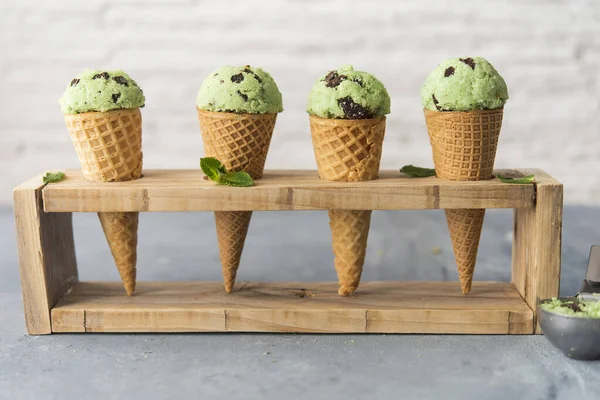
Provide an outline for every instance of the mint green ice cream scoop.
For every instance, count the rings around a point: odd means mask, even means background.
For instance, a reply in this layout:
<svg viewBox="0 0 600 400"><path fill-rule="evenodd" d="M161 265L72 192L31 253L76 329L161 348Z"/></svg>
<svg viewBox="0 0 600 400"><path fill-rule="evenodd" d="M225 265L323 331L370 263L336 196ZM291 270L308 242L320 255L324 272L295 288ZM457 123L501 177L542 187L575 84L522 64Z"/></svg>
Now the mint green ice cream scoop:
<svg viewBox="0 0 600 400"><path fill-rule="evenodd" d="M63 95L58 101L64 114L76 114L88 112L102 112L119 109L130 109L144 106L145 102L144 94L135 81L127 74L121 70L108 71L87 69L71 80Z"/></svg>
<svg viewBox="0 0 600 400"><path fill-rule="evenodd" d="M352 66L345 66L329 72L318 80L310 91L307 108L309 114L328 119L364 119L380 117L390 113L390 98L384 85L374 76L368 73L354 70Z"/></svg>
<svg viewBox="0 0 600 400"><path fill-rule="evenodd" d="M506 83L502 77L488 61L480 57L468 57L445 60L430 73L421 89L422 104L426 109L442 111L469 111L479 109L485 110L502 108L509 97Z"/></svg>
<svg viewBox="0 0 600 400"><path fill-rule="evenodd" d="M248 66L239 67L225 66L213 71L209 76L205 78L198 93L196 104L198 109L209 111L256 114L269 114L283 111L282 100L282 95L270 74L260 68Z"/></svg>

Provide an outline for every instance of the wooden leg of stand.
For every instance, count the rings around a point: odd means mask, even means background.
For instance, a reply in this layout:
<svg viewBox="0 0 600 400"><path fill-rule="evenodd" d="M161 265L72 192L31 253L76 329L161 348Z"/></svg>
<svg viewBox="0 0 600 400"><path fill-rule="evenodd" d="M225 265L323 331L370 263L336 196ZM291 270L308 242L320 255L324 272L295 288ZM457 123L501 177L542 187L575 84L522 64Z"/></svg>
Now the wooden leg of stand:
<svg viewBox="0 0 600 400"><path fill-rule="evenodd" d="M14 210L17 232L20 271L26 324L29 334L35 335L51 333L50 311L58 299L74 284L78 281L77 269L75 256L71 213L44 213L42 203L42 190L44 186L41 176L32 179L17 187L14 192Z"/></svg>

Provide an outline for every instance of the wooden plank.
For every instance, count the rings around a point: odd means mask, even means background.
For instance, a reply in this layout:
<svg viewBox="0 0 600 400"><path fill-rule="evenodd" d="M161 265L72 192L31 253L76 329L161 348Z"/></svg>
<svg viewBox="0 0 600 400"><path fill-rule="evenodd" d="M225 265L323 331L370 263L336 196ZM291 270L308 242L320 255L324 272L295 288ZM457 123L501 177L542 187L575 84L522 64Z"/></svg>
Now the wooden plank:
<svg viewBox="0 0 600 400"><path fill-rule="evenodd" d="M46 213L42 210L41 193L44 184L40 175L15 188L13 195L21 280L25 316L27 329L30 334L51 334L50 309L71 285L77 282L77 270L74 249L71 213Z"/></svg>
<svg viewBox="0 0 600 400"><path fill-rule="evenodd" d="M511 334L530 334L533 330L533 312L510 283L492 282L475 282L470 295L462 295L458 282L365 282L353 297L337 296L337 283L247 283L238 285L232 294L224 293L221 282L139 282L134 296L124 296L121 283L80 282L52 308L52 323L54 332L192 332L196 331L231 332L315 332L328 333L351 332Z"/></svg>
<svg viewBox="0 0 600 400"><path fill-rule="evenodd" d="M534 185L515 185L503 183L496 179L476 182L458 182L434 178L410 178L396 171L382 171L378 180L366 182L332 182L320 180L315 171L267 171L263 179L257 181L253 188L233 188L219 185L205 179L201 170L146 170L143 178L135 181L112 183L85 182L79 170L68 170L66 180L48 186L43 191L44 209L49 212L142 211L187 211L308 210L343 209L362 210L468 208L515 208L532 207L534 195ZM510 170L499 172L509 175L517 172Z"/></svg>
<svg viewBox="0 0 600 400"><path fill-rule="evenodd" d="M513 245L512 283L534 312L534 317L537 304L540 299L556 296L559 294L562 228L563 192L563 185L541 170L532 170L518 170L525 175L534 174L536 179L536 203L534 207L515 210ZM542 334L541 328L536 320L535 333Z"/></svg>
<svg viewBox="0 0 600 400"><path fill-rule="evenodd" d="M444 310L427 310L420 313L415 313L411 310L392 311L386 310L384 311L369 311L367 332L389 333L395 326L402 324L403 333L426 333L449 334L460 334L464 333L475 334L503 333L510 334L532 334L532 317L526 313L515 313L497 310L491 314L489 310L453 310L452 314Z"/></svg>

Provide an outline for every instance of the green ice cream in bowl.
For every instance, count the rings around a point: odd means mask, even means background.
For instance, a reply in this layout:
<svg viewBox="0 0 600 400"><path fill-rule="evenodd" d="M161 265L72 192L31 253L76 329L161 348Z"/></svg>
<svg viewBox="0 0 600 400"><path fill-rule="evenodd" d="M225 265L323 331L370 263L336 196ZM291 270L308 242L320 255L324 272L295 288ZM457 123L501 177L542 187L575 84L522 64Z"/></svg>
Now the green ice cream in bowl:
<svg viewBox="0 0 600 400"><path fill-rule="evenodd" d="M575 295L575 297L553 298L540 301L537 310L538 320L547 339L569 358L588 360L600 360L600 295L597 300L584 300Z"/></svg>
<svg viewBox="0 0 600 400"><path fill-rule="evenodd" d="M600 360L600 245L592 245L590 251L587 269L583 283L578 294L572 297L552 298L540 300L537 307L537 319L547 339L570 358L588 360Z"/></svg>

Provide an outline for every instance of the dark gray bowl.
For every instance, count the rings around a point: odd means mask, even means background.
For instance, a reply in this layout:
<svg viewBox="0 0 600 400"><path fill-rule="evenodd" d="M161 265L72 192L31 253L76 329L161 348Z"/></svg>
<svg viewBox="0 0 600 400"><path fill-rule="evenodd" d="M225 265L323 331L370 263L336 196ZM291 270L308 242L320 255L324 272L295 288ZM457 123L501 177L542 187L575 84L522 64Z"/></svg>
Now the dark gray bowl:
<svg viewBox="0 0 600 400"><path fill-rule="evenodd" d="M600 359L600 319L594 318L584 318L560 315L541 309L538 304L537 310L538 320L547 339L556 347L569 357L574 359L585 360L596 360ZM564 301L575 300L573 297L569 297L559 299ZM540 301L540 304L550 300L550 299Z"/></svg>

